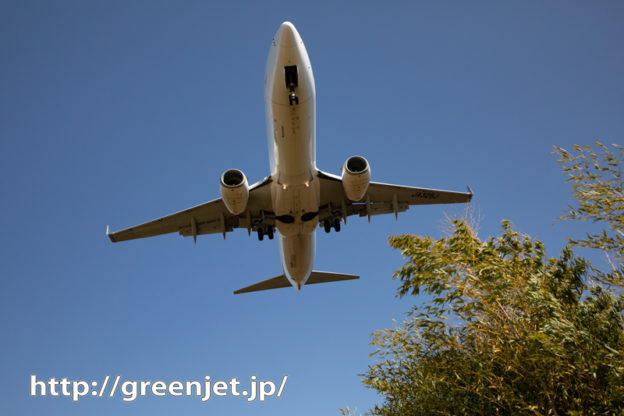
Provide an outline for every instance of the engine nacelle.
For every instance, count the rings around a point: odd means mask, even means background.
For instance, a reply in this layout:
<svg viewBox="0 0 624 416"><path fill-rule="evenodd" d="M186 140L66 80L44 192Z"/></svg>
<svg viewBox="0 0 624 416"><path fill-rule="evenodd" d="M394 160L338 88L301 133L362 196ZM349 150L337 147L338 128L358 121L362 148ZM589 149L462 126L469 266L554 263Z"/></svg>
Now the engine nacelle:
<svg viewBox="0 0 624 416"><path fill-rule="evenodd" d="M368 188L371 176L371 170L368 162L364 157L358 156L349 157L342 168L342 181L344 190L347 197L350 201L360 201L364 196Z"/></svg>
<svg viewBox="0 0 624 416"><path fill-rule="evenodd" d="M247 206L249 195L249 187L247 178L242 171L235 169L230 169L223 173L220 180L220 186L221 196L224 203L229 212L235 215L239 215L245 211Z"/></svg>

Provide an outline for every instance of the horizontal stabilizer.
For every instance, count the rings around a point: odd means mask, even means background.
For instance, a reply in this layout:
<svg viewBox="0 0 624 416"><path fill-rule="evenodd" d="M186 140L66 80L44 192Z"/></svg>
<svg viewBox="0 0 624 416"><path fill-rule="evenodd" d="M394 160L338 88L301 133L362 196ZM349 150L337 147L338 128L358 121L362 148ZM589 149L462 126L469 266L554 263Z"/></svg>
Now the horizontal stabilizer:
<svg viewBox="0 0 624 416"><path fill-rule="evenodd" d="M257 283L235 291L234 294L238 294L258 291L282 288L292 286L289 280L282 273L282 275ZM356 279L360 277L356 275L316 271L312 271L310 276L305 284L313 284Z"/></svg>

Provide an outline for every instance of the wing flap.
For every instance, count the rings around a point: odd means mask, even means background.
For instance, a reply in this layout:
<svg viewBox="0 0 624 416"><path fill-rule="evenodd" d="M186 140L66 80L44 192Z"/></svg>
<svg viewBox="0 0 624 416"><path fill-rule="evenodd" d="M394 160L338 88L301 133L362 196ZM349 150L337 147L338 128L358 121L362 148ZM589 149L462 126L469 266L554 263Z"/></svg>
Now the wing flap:
<svg viewBox="0 0 624 416"><path fill-rule="evenodd" d="M196 235L212 234L216 233L233 231L233 229L241 227L239 218L234 216L230 217L224 217L223 222L220 219L203 222L196 222L194 231L192 223L180 229L179 234L185 237Z"/></svg>
<svg viewBox="0 0 624 416"><path fill-rule="evenodd" d="M371 215L370 216L386 214L390 214L395 212L394 206L392 203L378 202L374 203L372 202L368 204L368 209L366 203L353 203L352 205L353 213L360 216L364 216ZM404 202L398 202L396 208L396 212L403 212L407 211L409 207L408 203Z"/></svg>

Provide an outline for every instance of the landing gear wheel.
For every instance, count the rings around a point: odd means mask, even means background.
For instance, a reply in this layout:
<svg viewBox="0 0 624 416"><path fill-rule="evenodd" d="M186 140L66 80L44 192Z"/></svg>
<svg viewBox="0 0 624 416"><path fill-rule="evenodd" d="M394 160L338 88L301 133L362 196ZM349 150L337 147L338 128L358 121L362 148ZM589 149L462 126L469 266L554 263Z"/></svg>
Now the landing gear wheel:
<svg viewBox="0 0 624 416"><path fill-rule="evenodd" d="M298 105L299 103L298 97L294 92L290 94L289 95L289 105L292 105L293 103L293 102Z"/></svg>
<svg viewBox="0 0 624 416"><path fill-rule="evenodd" d="M258 239L259 241L263 241L264 235L264 230L261 228L260 227L257 231L258 235Z"/></svg>
<svg viewBox="0 0 624 416"><path fill-rule="evenodd" d="M336 232L340 232L341 227L340 220L339 218L336 218L333 225Z"/></svg>
<svg viewBox="0 0 624 416"><path fill-rule="evenodd" d="M325 232L328 233L329 233L331 229L331 225L329 220L324 220L324 224L323 222Z"/></svg>
<svg viewBox="0 0 624 416"><path fill-rule="evenodd" d="M274 229L273 227L269 227L267 230L267 234L270 240L273 240L274 236Z"/></svg>

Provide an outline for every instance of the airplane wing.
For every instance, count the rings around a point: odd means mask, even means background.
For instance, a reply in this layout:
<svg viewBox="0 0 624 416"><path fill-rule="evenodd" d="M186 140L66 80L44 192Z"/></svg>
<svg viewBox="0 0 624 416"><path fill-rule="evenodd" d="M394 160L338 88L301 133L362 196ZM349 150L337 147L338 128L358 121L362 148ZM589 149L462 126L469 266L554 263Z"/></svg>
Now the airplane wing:
<svg viewBox="0 0 624 416"><path fill-rule="evenodd" d="M106 233L112 242L116 242L176 232L183 236L193 236L195 240L197 235L205 234L222 233L224 237L226 233L236 228L247 228L249 233L261 224L274 224L274 215L272 211L269 185L272 180L270 176L251 186L249 192L249 198L246 211L239 215L232 215L225 206L221 198L142 224L119 231L110 233Z"/></svg>
<svg viewBox="0 0 624 416"><path fill-rule="evenodd" d="M320 171L318 175L320 182L321 201L320 205L319 218L321 220L334 216L342 217L346 222L346 217L352 215L367 216L370 220L370 216L375 215L394 213L396 218L399 212L406 211L410 205L441 204L469 202L473 194L469 187L469 192L458 192L396 185L374 182L370 182L367 192L363 199L357 202L349 201L344 192L341 177Z"/></svg>

